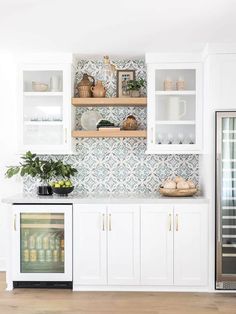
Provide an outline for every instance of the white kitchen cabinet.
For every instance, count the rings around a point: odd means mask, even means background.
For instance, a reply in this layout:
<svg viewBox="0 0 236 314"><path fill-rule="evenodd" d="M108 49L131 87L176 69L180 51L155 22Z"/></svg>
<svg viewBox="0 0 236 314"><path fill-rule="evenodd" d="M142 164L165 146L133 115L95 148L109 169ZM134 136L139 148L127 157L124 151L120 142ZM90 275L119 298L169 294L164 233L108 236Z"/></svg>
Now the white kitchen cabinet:
<svg viewBox="0 0 236 314"><path fill-rule="evenodd" d="M62 154L71 152L71 105L71 63L67 62L61 63L25 63L19 66L18 108L18 127L19 131L18 138L18 149L20 153L24 153L29 150L38 153ZM45 90L38 91L40 87L45 86ZM35 83L44 84L35 86Z"/></svg>
<svg viewBox="0 0 236 314"><path fill-rule="evenodd" d="M173 285L173 210L172 205L146 205L142 206L141 215L141 284L148 285Z"/></svg>
<svg viewBox="0 0 236 314"><path fill-rule="evenodd" d="M178 205L174 206L174 218L175 222L174 233L174 285L191 286L206 285L207 283L208 252L207 251L208 243L207 220L208 222L207 213L208 213L206 205L183 205Z"/></svg>
<svg viewBox="0 0 236 314"><path fill-rule="evenodd" d="M170 204L168 205L142 205L141 210L141 283L147 285L164 285L187 286L203 286L207 284L207 278L208 256L207 252L208 242L207 222L208 212L207 205L202 204L180 205L174 206Z"/></svg>
<svg viewBox="0 0 236 314"><path fill-rule="evenodd" d="M134 285L139 284L140 276L140 245L139 210L139 205L108 205L108 284L115 285Z"/></svg>
<svg viewBox="0 0 236 314"><path fill-rule="evenodd" d="M74 206L74 283L76 285L134 285L139 283L140 265L140 249L139 212L139 206L135 205L87 205L78 205Z"/></svg>
<svg viewBox="0 0 236 314"><path fill-rule="evenodd" d="M202 64L199 58L187 55L181 58L179 56L165 57L154 54L146 54L147 70L148 103L147 118L147 153L152 154L189 154L200 153L202 149L202 87L203 83L202 74ZM184 82L183 88L178 89L177 82ZM171 83L168 89L165 84L166 80Z"/></svg>
<svg viewBox="0 0 236 314"><path fill-rule="evenodd" d="M106 205L80 205L74 207L73 217L74 249L73 247L74 281L75 284L96 285L103 285L107 284L107 239L106 216Z"/></svg>

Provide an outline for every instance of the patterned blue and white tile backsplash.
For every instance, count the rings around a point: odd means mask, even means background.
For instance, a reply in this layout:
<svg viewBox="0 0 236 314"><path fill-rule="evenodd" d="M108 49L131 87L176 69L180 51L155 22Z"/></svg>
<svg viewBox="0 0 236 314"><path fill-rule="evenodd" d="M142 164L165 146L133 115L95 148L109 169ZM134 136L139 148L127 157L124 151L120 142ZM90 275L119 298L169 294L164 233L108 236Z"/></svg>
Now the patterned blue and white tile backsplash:
<svg viewBox="0 0 236 314"><path fill-rule="evenodd" d="M78 169L78 174L73 180L76 187L76 192L80 194L96 194L100 195L107 194L117 194L121 195L132 194L146 194L155 193L161 183L167 178L175 175L179 175L192 180L198 185L199 183L199 155L149 155L145 154L146 146L146 140L139 138L85 138L76 140L76 155L56 156L52 158L59 158L66 162L71 164ZM97 109L104 118L120 124L128 114L133 114L138 118L140 128L146 128L146 108L140 107L136 108L130 107L106 107ZM76 78L79 82L83 73L87 73L98 78L101 61L97 61L79 60L76 66ZM114 62L119 69L136 69L136 77L142 77L146 78L146 72L144 60L121 60ZM24 188L25 192L35 192L38 183L28 177L24 182ZM115 96L116 85L116 81L113 80L107 84L107 96ZM93 108L78 108L76 114L76 122L77 128L81 128L80 119L82 113L86 110L96 110Z"/></svg>

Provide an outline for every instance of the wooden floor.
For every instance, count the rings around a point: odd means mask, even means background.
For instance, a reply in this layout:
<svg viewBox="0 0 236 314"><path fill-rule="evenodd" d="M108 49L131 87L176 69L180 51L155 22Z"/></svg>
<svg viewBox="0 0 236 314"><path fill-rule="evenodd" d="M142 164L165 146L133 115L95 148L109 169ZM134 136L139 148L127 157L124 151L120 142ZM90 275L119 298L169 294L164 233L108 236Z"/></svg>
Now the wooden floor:
<svg viewBox="0 0 236 314"><path fill-rule="evenodd" d="M121 292L74 292L67 290L53 290L21 289L16 289L12 292L5 292L5 274L0 272L0 314L11 314L15 313L19 314L81 314L85 313L91 314L95 313L98 314L103 313L107 314L111 313L118 314L150 314L154 313L161 314L195 314L199 313L208 314L213 313L236 314L236 294L227 294L187 293L161 293Z"/></svg>

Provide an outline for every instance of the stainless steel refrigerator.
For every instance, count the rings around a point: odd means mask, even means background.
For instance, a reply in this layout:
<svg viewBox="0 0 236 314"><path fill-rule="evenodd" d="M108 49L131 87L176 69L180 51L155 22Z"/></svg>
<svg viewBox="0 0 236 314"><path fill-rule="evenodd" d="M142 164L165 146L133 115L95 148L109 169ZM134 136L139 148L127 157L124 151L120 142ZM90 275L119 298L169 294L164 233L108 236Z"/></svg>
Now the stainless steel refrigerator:
<svg viewBox="0 0 236 314"><path fill-rule="evenodd" d="M221 111L216 113L216 289L236 289L236 111L230 111L226 112Z"/></svg>

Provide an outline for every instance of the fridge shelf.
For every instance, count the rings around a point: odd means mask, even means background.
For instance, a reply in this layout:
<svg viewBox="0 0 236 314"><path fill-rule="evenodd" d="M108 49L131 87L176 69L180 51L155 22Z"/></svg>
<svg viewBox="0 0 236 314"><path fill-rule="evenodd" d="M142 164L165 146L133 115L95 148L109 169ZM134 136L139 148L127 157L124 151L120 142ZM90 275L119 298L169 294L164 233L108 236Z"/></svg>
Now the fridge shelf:
<svg viewBox="0 0 236 314"><path fill-rule="evenodd" d="M40 219L53 220L58 219L59 221L59 219L63 220L64 219L64 215L62 214L63 215L51 214L21 214L21 218L23 219L27 219L32 220L33 217L34 221L36 218L37 220Z"/></svg>
<svg viewBox="0 0 236 314"><path fill-rule="evenodd" d="M21 224L21 228L26 229L24 228L28 229L32 229L30 228L35 229L64 229L64 224Z"/></svg>

